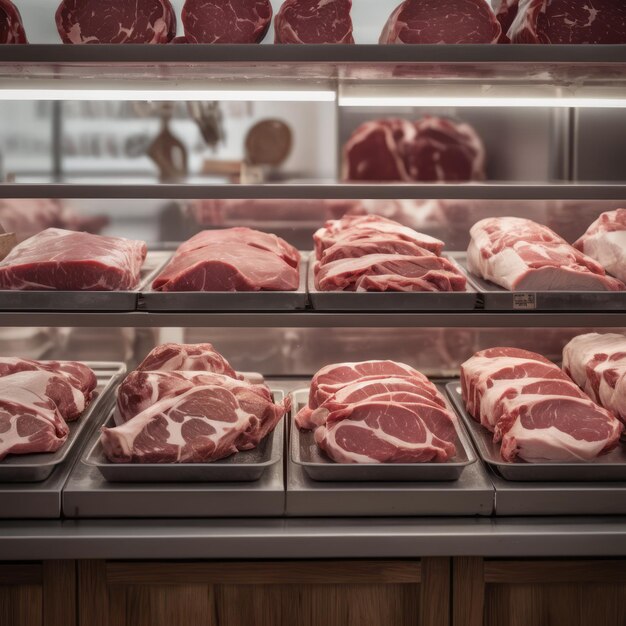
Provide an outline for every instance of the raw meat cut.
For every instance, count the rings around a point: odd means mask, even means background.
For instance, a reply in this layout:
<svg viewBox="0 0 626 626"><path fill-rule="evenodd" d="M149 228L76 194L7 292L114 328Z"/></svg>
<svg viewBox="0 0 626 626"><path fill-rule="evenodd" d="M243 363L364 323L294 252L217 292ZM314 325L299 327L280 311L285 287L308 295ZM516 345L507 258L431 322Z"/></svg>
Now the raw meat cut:
<svg viewBox="0 0 626 626"><path fill-rule="evenodd" d="M0 398L0 461L8 454L21 454L51 452L58 450L66 441L69 431L68 427L59 412L54 402L47 397L27 388L14 386L9 390L3 389Z"/></svg>
<svg viewBox="0 0 626 626"><path fill-rule="evenodd" d="M439 117L426 116L412 123L402 119L383 119L366 122L356 129L343 147L343 180L450 182L481 180L485 179L485 150L481 139L470 125Z"/></svg>
<svg viewBox="0 0 626 626"><path fill-rule="evenodd" d="M399 5L390 16L379 39L379 44L487 44L496 43L501 35L501 27L493 12L485 0L407 0Z"/></svg>
<svg viewBox="0 0 626 626"><path fill-rule="evenodd" d="M617 0L533 0L518 0L515 4L510 10L515 16L508 30L508 36L512 43L573 44L619 44L626 43L626 4Z"/></svg>
<svg viewBox="0 0 626 626"><path fill-rule="evenodd" d="M358 292L387 291L419 292L466 291L466 280L454 264L442 257L431 254L427 256L408 256L396 254L369 254L358 258L343 259L321 265L315 275L315 287L322 291L354 291Z"/></svg>
<svg viewBox="0 0 626 626"><path fill-rule="evenodd" d="M238 378L237 374L224 357L210 343L196 344L185 344L167 343L155 347L144 359L136 369L140 371L198 371L208 373L222 374L234 378Z"/></svg>
<svg viewBox="0 0 626 626"><path fill-rule="evenodd" d="M574 243L574 247L601 264L607 272L626 283L626 209L616 209L618 210L603 213L588 229L583 236Z"/></svg>
<svg viewBox="0 0 626 626"><path fill-rule="evenodd" d="M83 403L85 407L90 402L97 384L96 374L89 367L82 363L74 361L38 361L14 357L0 357L0 384L2 379L23 372L46 372L65 379L70 386L80 392L84 398ZM68 419L72 417L63 415Z"/></svg>
<svg viewBox="0 0 626 626"><path fill-rule="evenodd" d="M327 417L326 422L315 431L315 442L334 461L340 463L410 463L445 462L457 453L453 441L456 435L453 417L447 410L429 405L405 404L365 400L332 413Z"/></svg>
<svg viewBox="0 0 626 626"><path fill-rule="evenodd" d="M23 44L28 43L19 10L11 0L0 0L0 44Z"/></svg>
<svg viewBox="0 0 626 626"><path fill-rule="evenodd" d="M554 364L540 355L521 349L503 347L478 352L461 366L461 381L463 398L469 414L494 434L494 442L501 442L501 454L504 460L513 461L518 458L530 462L553 461L588 461L614 448L618 442L623 427L610 413L582 395L572 380Z"/></svg>
<svg viewBox="0 0 626 626"><path fill-rule="evenodd" d="M0 203L0 223L6 232L15 233L17 241L20 242L50 227L54 227L77 231L84 231L96 233L108 222L107 216L100 215L89 217L84 217L77 214L72 208L52 199L2 199Z"/></svg>
<svg viewBox="0 0 626 626"><path fill-rule="evenodd" d="M141 267L146 256L146 244L140 241L73 232L54 228L50 228L17 245L0 264L0 289L25 290L89 290L98 291L129 290L135 288L139 280Z"/></svg>
<svg viewBox="0 0 626 626"><path fill-rule="evenodd" d="M359 379L342 387L332 394L315 409L303 409L296 417L296 423L302 430L312 430L324 424L329 413L352 404L365 400L390 401L401 403L422 403L436 406L445 407L445 403L436 389L428 380L419 382L415 379L390 376L388 377Z"/></svg>
<svg viewBox="0 0 626 626"><path fill-rule="evenodd" d="M523 218L504 217L483 219L470 229L471 240L467 260L469 270L478 276L512 291L548 291L552 290L569 291L620 291L626 288L622 282L607 275L601 265L577 250L547 227Z"/></svg>
<svg viewBox="0 0 626 626"><path fill-rule="evenodd" d="M176 35L176 16L170 0L138 0L131 2L124 0L62 0L56 12L56 26L64 44L114 44L118 43L137 44L150 44L167 43Z"/></svg>
<svg viewBox="0 0 626 626"><path fill-rule="evenodd" d="M392 361L372 360L372 361L340 363L326 366L320 369L311 380L308 404L299 411L295 418L296 424L302 429L312 429L320 424L310 421L313 411L319 407L341 389L356 381L369 381L393 378L409 379L419 386L427 386L431 384L427 377L413 368L405 364Z"/></svg>
<svg viewBox="0 0 626 626"><path fill-rule="evenodd" d="M186 0L182 10L182 21L187 43L222 44L234 44L261 43L269 28L273 14L270 0Z"/></svg>
<svg viewBox="0 0 626 626"><path fill-rule="evenodd" d="M400 239L395 239L386 235L382 234L346 241L341 241L325 249L322 254L320 260L320 265L325 265L343 259L354 259L369 255L379 254L390 255L400 255L418 257L432 255L432 252L412 242Z"/></svg>
<svg viewBox="0 0 626 626"><path fill-rule="evenodd" d="M133 419L161 400L179 396L196 387L207 386L219 387L230 391L236 398L241 409L255 416L255 423L237 443L239 450L253 449L275 428L285 411L285 404L274 404L270 389L263 384L256 385L221 374L201 372L177 371L145 372L135 371L128 376L118 390L116 423L120 425Z"/></svg>
<svg viewBox="0 0 626 626"><path fill-rule="evenodd" d="M254 199L231 200L227 199L204 199L190 202L183 210L194 219L197 224L204 226L227 226L239 223L248 225L256 223L262 224L269 222L322 222L326 220L340 218L346 215L364 215L365 211L360 200L321 200L317 199L291 200L278 199L274 200Z"/></svg>
<svg viewBox="0 0 626 626"><path fill-rule="evenodd" d="M216 461L240 450L246 450L256 446L262 437L274 427L284 413L285 406L257 400L257 394L240 399L241 391L227 388L221 384L201 385L192 388L180 395L163 398L120 426L102 429L101 440L108 461L119 463L137 462L142 463L184 463ZM265 412L260 417L256 411L261 406ZM245 382L238 389L244 389Z"/></svg>
<svg viewBox="0 0 626 626"><path fill-rule="evenodd" d="M38 371L24 371L0 378L0 398L12 398L15 388L27 389L41 397L47 398L53 402L62 418L67 422L77 420L84 411L87 405L87 400L81 390L71 384L68 377L39 369Z"/></svg>
<svg viewBox="0 0 626 626"><path fill-rule="evenodd" d="M276 255L292 267L297 268L300 260L300 255L298 251L284 240L275 235L243 227L236 227L228 229L213 231L206 231L199 233L180 246L177 252L184 254L202 248L219 244L243 245L274 253Z"/></svg>
<svg viewBox="0 0 626 626"><path fill-rule="evenodd" d="M238 228L221 231L204 231L181 245L171 260L153 282L153 289L161 291L295 291L299 284L299 253L278 237L244 228Z"/></svg>
<svg viewBox="0 0 626 626"><path fill-rule="evenodd" d="M348 216L338 220L330 220L320 229L313 236L315 246L316 258L321 260L326 249L340 243L356 243L361 240L366 242L371 239L382 235L394 240L410 242L437 255L441 254L444 245L442 241L418 232L393 221L377 215L369 215L367 216Z"/></svg>
<svg viewBox="0 0 626 626"><path fill-rule="evenodd" d="M563 367L566 373L595 401L618 417L626 425L626 336L614 333L601 334L595 333L589 333L574 338L563 348Z"/></svg>
<svg viewBox="0 0 626 626"><path fill-rule="evenodd" d="M275 43L282 44L354 44L352 20L350 14L352 6L352 0L285 0L275 18Z"/></svg>

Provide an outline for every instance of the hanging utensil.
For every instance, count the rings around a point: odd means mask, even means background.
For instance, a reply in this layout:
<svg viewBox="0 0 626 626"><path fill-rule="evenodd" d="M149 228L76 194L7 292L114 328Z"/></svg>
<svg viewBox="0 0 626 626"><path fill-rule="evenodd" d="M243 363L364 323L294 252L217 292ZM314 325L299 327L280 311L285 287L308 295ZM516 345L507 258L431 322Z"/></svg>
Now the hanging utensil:
<svg viewBox="0 0 626 626"><path fill-rule="evenodd" d="M215 152L219 144L225 142L225 133L223 123L223 116L219 102L204 102L195 101L191 102L187 102L187 108L190 116L196 123L206 144Z"/></svg>

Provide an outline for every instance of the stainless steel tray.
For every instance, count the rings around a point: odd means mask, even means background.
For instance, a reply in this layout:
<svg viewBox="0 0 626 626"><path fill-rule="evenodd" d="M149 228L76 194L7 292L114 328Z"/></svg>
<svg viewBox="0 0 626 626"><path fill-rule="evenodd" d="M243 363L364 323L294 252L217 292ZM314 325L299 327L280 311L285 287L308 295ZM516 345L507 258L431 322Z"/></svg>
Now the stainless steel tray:
<svg viewBox="0 0 626 626"><path fill-rule="evenodd" d="M307 304L306 277L306 261L304 256L299 266L300 282L297 290L293 291L224 292L165 292L153 291L150 287L151 282L146 282L139 299L139 309L147 311L166 311L170 312L191 311L201 312L206 311L281 311L304 310Z"/></svg>
<svg viewBox="0 0 626 626"><path fill-rule="evenodd" d="M456 258L478 289L480 301L484 310L493 311L599 311L626 311L626 291L620 292L595 291L583 292L555 291L510 291L473 274L467 269L466 254L459 254Z"/></svg>
<svg viewBox="0 0 626 626"><path fill-rule="evenodd" d="M9 455L0 462L0 482L40 482L46 480L57 466L64 462L72 449L80 439L81 434L88 431L88 424L93 420L97 420L102 408L114 386L126 371L126 367L123 363L111 362L85 362L96 374L98 383L96 389L97 394L79 420L69 423L69 435L63 446L57 452L17 455Z"/></svg>
<svg viewBox="0 0 626 626"><path fill-rule="evenodd" d="M572 463L548 462L541 463L511 462L504 461L500 454L500 444L493 442L492 434L478 423L467 413L461 396L460 381L446 384L446 391L468 430L482 460L495 472L508 481L545 482L575 481L579 482L594 481L626 481L626 451L622 441L616 449L589 462Z"/></svg>
<svg viewBox="0 0 626 626"><path fill-rule="evenodd" d="M247 482L259 480L266 469L281 460L284 436L284 420L281 420L275 429L253 450L240 452L218 461L208 463L166 464L112 463L106 459L99 437L82 462L96 468L108 482L141 482L145 483L184 482ZM110 427L115 426L112 407L103 425ZM283 392L273 390L275 401L282 401Z"/></svg>
<svg viewBox="0 0 626 626"><path fill-rule="evenodd" d="M172 254L171 252L151 251L147 256L140 274L140 281L136 289L129 291L69 291L47 290L0 290L0 311L136 311L140 291L149 285L158 272Z"/></svg>
<svg viewBox="0 0 626 626"><path fill-rule="evenodd" d="M315 256L312 252L309 259L308 280L308 290L312 307L317 310L328 311L424 311L475 310L478 296L477 290L467 272L456 260L452 253L443 255L455 264L468 280L466 292L360 292L338 291L319 291L315 288L314 279L314 270Z"/></svg>
<svg viewBox="0 0 626 626"><path fill-rule="evenodd" d="M317 481L412 481L417 482L454 481L459 479L464 469L476 461L475 453L459 421L456 420L457 438L455 443L458 451L454 460L444 463L382 464L340 464L328 459L321 451L315 442L313 432L302 432L292 423L290 429L290 452L293 463L302 467L311 479ZM309 388L292 392L292 403L294 413L307 404ZM454 413L450 405L450 410Z"/></svg>

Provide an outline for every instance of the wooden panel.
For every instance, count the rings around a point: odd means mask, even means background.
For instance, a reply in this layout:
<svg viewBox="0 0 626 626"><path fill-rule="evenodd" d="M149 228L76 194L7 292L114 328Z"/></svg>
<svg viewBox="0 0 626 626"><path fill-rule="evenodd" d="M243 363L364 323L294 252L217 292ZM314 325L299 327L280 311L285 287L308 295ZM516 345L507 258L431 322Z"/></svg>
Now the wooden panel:
<svg viewBox="0 0 626 626"><path fill-rule="evenodd" d="M26 564L22 563L10 564L0 564L0 585L39 585L42 581L42 567L39 563L33 564Z"/></svg>
<svg viewBox="0 0 626 626"><path fill-rule="evenodd" d="M216 587L216 603L217 623L221 626L291 626L295 624L299 626L379 626L386 623L395 626L419 626L419 590L415 585L399 584L374 585L370 584L354 584L332 585L309 584L282 586L225 585Z"/></svg>
<svg viewBox="0 0 626 626"><path fill-rule="evenodd" d="M426 558L421 561L421 581L420 624L427 626L448 626L450 622L450 576L451 560L447 558Z"/></svg>
<svg viewBox="0 0 626 626"><path fill-rule="evenodd" d="M253 584L258 585L331 583L335 584L354 583L388 583L392 584L410 583L415 584L420 582L420 562L393 561L275 561L273 562L213 562L209 563L191 562L109 562L106 566L106 579L109 584L117 585L130 584Z"/></svg>
<svg viewBox="0 0 626 626"><path fill-rule="evenodd" d="M78 562L78 595L79 601L78 622L79 626L108 626L109 622L108 609L108 598L106 576L106 565L104 561L93 561L85 560Z"/></svg>
<svg viewBox="0 0 626 626"><path fill-rule="evenodd" d="M475 557L462 557L453 559L452 608L452 626L482 626L483 622L484 598L484 580L483 559Z"/></svg>
<svg viewBox="0 0 626 626"><path fill-rule="evenodd" d="M484 566L485 582L490 583L507 583L511 582L520 583L583 582L611 582L626 582L626 560L583 560L561 561L535 561L518 560L516 561L485 561Z"/></svg>
<svg viewBox="0 0 626 626"><path fill-rule="evenodd" d="M75 561L47 561L43 563L43 620L44 626L76 626L77 619L76 592L76 566Z"/></svg>
<svg viewBox="0 0 626 626"><path fill-rule="evenodd" d="M541 583L537 584L490 584L486 586L484 626L590 626L624 626L626 622L626 584Z"/></svg>
<svg viewBox="0 0 626 626"><path fill-rule="evenodd" d="M0 626L38 626L42 625L42 594L41 587L37 585L9 585L0 587Z"/></svg>

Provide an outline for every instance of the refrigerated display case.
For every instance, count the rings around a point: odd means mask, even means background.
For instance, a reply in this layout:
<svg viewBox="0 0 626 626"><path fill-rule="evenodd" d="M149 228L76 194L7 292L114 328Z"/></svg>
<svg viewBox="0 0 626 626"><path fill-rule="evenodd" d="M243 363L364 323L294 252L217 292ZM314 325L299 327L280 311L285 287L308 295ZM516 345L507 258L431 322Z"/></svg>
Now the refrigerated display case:
<svg viewBox="0 0 626 626"><path fill-rule="evenodd" d="M402 46L142 45L61 46L43 29L33 45L0 47L0 136L4 175L0 197L21 207L40 200L64 203L83 219L106 218L97 223L102 233L145 239L161 265L178 244L201 230L245 225L277 234L308 254L313 233L329 216L324 201L336 201L343 213L356 210L385 216L443 240L462 264L472 223L485 217L515 215L547 224L571 243L601 212L626 206L626 45L563 46L413 45ZM457 480L349 479L345 475L315 480L316 457L301 457L289 414L272 439L272 462L258 480L208 482L200 480L107 480L97 465L99 428L110 413L103 409L53 476L36 484L0 482L0 624L266 623L445 624L581 623L624 624L626 580L626 479L508 480L483 462L467 431L463 431L467 465ZM1 355L113 362L132 370L156 344L212 342L239 372L259 372L277 394L306 389L314 372L330 363L386 358L411 365L443 387L458 378L460 364L479 349L501 345L532 349L557 362L567 340L588 331L626 333L626 303L622 293L546 299L536 293L499 304L477 288L474 297L448 300L398 299L398 294L337 294L366 298L315 299L304 272L302 289L285 300L266 293L162 299L145 284L120 302L51 292L0 294ZM428 114L470 123L482 137L487 153L485 181L453 183L342 181L342 146L362 122L387 117L415 120ZM205 161L243 161L245 132L268 116L287 121L293 134L293 152L280 168L262 168L249 179L203 170ZM175 110L172 127L191 155L188 176L164 183L148 156L129 157L126 148L149 143L159 128L155 106L142 118L133 102L170 102ZM227 137L215 151L203 143L185 102L220 102ZM363 21L357 31L364 41L375 41L372 25ZM102 403L112 408L113 394L103 394ZM368 1L369 16L383 8Z"/></svg>

